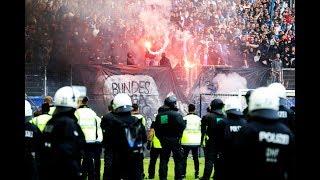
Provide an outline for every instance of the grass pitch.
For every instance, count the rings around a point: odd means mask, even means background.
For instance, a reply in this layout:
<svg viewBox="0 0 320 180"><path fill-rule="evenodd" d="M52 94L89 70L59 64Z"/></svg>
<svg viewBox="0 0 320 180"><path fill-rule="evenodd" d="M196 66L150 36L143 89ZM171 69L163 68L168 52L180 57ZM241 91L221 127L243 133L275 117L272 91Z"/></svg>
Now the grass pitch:
<svg viewBox="0 0 320 180"><path fill-rule="evenodd" d="M189 157L187 161L187 167L186 176L186 180L194 180L194 171L195 173L194 167L194 163L192 157ZM173 158L170 158L168 165L168 180L174 180L174 163ZM205 162L203 157L202 157L200 158L199 159L199 176L201 177L203 173L204 168L204 164ZM149 162L149 158L145 158L144 161L144 172L147 179L148 176L148 170ZM156 164L155 179L153 180L159 180L158 172L159 166L159 157ZM103 170L104 164L103 160L101 160L101 177L103 174Z"/></svg>

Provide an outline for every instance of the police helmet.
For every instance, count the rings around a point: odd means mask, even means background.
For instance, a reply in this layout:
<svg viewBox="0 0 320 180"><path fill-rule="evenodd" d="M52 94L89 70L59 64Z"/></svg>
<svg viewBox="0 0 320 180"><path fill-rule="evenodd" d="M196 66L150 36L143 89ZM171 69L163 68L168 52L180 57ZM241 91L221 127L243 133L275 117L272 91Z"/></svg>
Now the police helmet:
<svg viewBox="0 0 320 180"><path fill-rule="evenodd" d="M70 86L66 86L57 90L54 97L54 105L56 106L63 107L67 107L76 108L77 106L77 101L76 101L80 95L80 93L77 89L73 88Z"/></svg>
<svg viewBox="0 0 320 180"><path fill-rule="evenodd" d="M227 114L232 114L239 115L239 116L243 115L242 110L241 102L239 98L233 97L231 97L225 100L225 104L224 109Z"/></svg>
<svg viewBox="0 0 320 180"><path fill-rule="evenodd" d="M253 117L258 117L268 119L277 119L278 117L279 103L279 97L268 88L266 87L261 87L256 89L251 93L248 111L249 115Z"/></svg>
<svg viewBox="0 0 320 180"><path fill-rule="evenodd" d="M210 109L213 110L219 110L223 108L224 106L224 104L222 100L218 98L217 98L213 100L212 100L210 104Z"/></svg>
<svg viewBox="0 0 320 180"><path fill-rule="evenodd" d="M271 89L270 90L274 91L272 92L274 93L280 98L286 99L286 88L280 83L273 83L271 84L267 87Z"/></svg>
<svg viewBox="0 0 320 180"><path fill-rule="evenodd" d="M177 102L177 98L173 95L169 96L165 99L164 104L165 105L171 108L175 107Z"/></svg>
<svg viewBox="0 0 320 180"><path fill-rule="evenodd" d="M30 116L32 116L32 110L31 105L26 99L25 102L25 117Z"/></svg>
<svg viewBox="0 0 320 180"><path fill-rule="evenodd" d="M129 95L125 93L120 93L116 95L113 100L113 105L112 105L115 112L119 113L120 112L128 112L132 111L133 107L132 109L132 103L131 99Z"/></svg>

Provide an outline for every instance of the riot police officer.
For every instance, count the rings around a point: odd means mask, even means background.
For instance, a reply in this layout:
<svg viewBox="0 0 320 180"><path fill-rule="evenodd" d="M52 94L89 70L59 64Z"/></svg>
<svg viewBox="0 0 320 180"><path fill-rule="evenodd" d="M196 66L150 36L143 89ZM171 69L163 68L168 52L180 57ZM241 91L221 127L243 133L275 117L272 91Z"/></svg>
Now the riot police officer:
<svg viewBox="0 0 320 180"><path fill-rule="evenodd" d="M284 86L280 83L273 83L268 86L279 98L279 117L282 122L289 127L294 134L295 134L295 115L294 111L286 106L287 100L286 94L286 90Z"/></svg>
<svg viewBox="0 0 320 180"><path fill-rule="evenodd" d="M100 180L100 158L102 149L101 145L102 137L102 132L100 126L101 120L96 114L88 105L89 100L87 96L82 96L78 98L78 108L75 112L75 117L76 115L79 124L85 136L86 142L84 150L84 154L82 164L82 175L85 179L87 176L89 180Z"/></svg>
<svg viewBox="0 0 320 180"><path fill-rule="evenodd" d="M146 120L144 116L140 114L139 109L139 105L135 103L132 106L133 110L131 111L131 115L138 118L145 127L146 127ZM143 158L144 160L144 155L142 152L141 156L142 154L141 159L142 157L141 166L140 164L142 171L142 178L144 179L145 176L144 171Z"/></svg>
<svg viewBox="0 0 320 180"><path fill-rule="evenodd" d="M41 132L38 127L29 122L32 120L32 109L30 104L26 99L25 101L25 156L24 154L25 160L25 169L27 173L25 177L27 179L34 180L38 180L39 178L39 167L40 163L39 161L41 146L42 145L41 140Z"/></svg>
<svg viewBox="0 0 320 180"><path fill-rule="evenodd" d="M176 106L177 98L173 95L166 98L164 102L164 105L161 111L156 117L155 123L154 127L156 135L159 139L162 147L162 150L160 156L160 161L159 174L160 180L167 180L168 162L172 151L173 153L173 157L175 165L175 180L181 180L183 177L183 162L182 164L183 156L183 150L180 141L184 129L185 129L186 125L181 114L178 112L178 108Z"/></svg>
<svg viewBox="0 0 320 180"><path fill-rule="evenodd" d="M235 146L234 148L235 143L235 139L237 138L239 130L246 122L243 118L241 103L240 99L236 97L232 97L225 100L225 104L224 109L227 117L217 123L217 136L216 140L217 144L217 150L218 154L215 166L214 179L219 180L223 179L224 180L231 180L237 178L232 176L235 174L231 171L236 167L232 166L234 165Z"/></svg>
<svg viewBox="0 0 320 180"><path fill-rule="evenodd" d="M202 178L200 179L204 180L209 180L213 169L214 162L216 158L217 154L215 145L216 139L216 131L217 123L225 117L222 111L222 109L224 106L224 104L222 100L217 98L217 99L212 100L210 104L210 113L209 113L202 118L201 123L201 145L202 143L203 145L205 136L208 136L209 139L205 141L205 150L204 148L205 154L205 166Z"/></svg>
<svg viewBox="0 0 320 180"><path fill-rule="evenodd" d="M58 179L81 179L81 168L80 168L83 149L85 142L85 138L83 133L80 127L77 123L77 119L74 114L76 109L77 104L76 100L81 93L74 88L70 86L66 86L57 90L54 97L55 101L54 103L56 108L51 119L47 123L43 132L44 142L44 149L41 155L41 161L43 168L43 179L53 180Z"/></svg>
<svg viewBox="0 0 320 180"><path fill-rule="evenodd" d="M247 124L243 125L238 134L238 138L236 141L237 150L234 152L238 154L233 162L236 163L237 168L235 173L238 179L255 180L259 179L260 180L283 180L294 179L295 177L293 173L295 168L294 137L290 129L281 122L278 115L279 105L279 99L275 93L271 89L264 87L260 87L253 91L250 97L249 110L249 116L250 120Z"/></svg>
<svg viewBox="0 0 320 180"><path fill-rule="evenodd" d="M107 143L107 146L111 146L111 152L107 152L112 154L112 160L111 167L112 175L109 179L127 179L142 180L142 171L141 166L142 160L141 156L143 152L143 145L147 140L145 128L142 123L139 119L131 115L132 107L132 103L131 99L128 94L122 93L118 93L114 98L113 103L113 107L114 111L112 115L109 120L108 125L103 137L103 143Z"/></svg>
<svg viewBox="0 0 320 180"><path fill-rule="evenodd" d="M101 127L103 135L102 146L104 149L104 169L103 178L104 180L108 180L112 178L113 177L112 170L112 164L113 156L112 151L113 153L111 141L108 133L111 132L112 124L113 119L114 117L113 100L111 100L109 105L108 106L108 110L109 112L102 117L101 122Z"/></svg>
<svg viewBox="0 0 320 180"><path fill-rule="evenodd" d="M184 178L186 174L187 161L188 155L191 150L194 162L195 173L194 175L195 179L199 179L199 160L198 156L201 138L201 119L195 112L195 105L193 104L189 104L188 107L188 114L183 118L186 122L186 128L183 133L183 135L181 141L182 146L184 150L184 159L183 164L184 162L183 170Z"/></svg>

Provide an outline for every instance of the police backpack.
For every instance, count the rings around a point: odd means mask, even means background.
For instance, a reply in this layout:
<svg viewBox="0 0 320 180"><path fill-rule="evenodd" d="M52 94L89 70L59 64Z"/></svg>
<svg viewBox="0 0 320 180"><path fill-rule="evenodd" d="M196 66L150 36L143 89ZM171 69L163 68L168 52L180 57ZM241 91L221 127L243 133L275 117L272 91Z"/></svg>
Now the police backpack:
<svg viewBox="0 0 320 180"><path fill-rule="evenodd" d="M127 145L128 149L134 152L142 152L143 150L143 143L144 145L143 138L143 128L144 128L140 120L130 124L123 123L123 128Z"/></svg>

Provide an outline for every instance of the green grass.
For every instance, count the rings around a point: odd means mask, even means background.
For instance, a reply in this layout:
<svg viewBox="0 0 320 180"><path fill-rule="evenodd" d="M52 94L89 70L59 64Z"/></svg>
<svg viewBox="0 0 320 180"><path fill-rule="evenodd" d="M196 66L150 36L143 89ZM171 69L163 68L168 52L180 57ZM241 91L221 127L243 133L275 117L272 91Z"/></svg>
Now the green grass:
<svg viewBox="0 0 320 180"><path fill-rule="evenodd" d="M187 167L186 176L186 180L194 180L194 165L192 157L189 157L187 161ZM172 158L170 158L170 160L168 164L168 180L173 180L174 178L174 162ZM199 176L201 177L203 173L204 167L204 158L199 158ZM148 176L148 170L149 162L149 158L145 158L144 161L144 171L147 178ZM158 158L156 166L155 179L155 180L159 180L158 174L159 164L159 158ZM103 175L103 168L104 164L103 160L101 160L101 175Z"/></svg>

